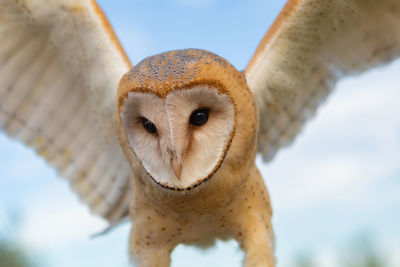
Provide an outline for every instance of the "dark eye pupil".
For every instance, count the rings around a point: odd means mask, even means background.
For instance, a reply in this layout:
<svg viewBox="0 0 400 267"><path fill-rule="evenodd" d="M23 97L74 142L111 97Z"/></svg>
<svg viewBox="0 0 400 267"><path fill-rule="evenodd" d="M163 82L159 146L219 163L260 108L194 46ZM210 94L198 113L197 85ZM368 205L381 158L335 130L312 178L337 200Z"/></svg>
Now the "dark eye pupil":
<svg viewBox="0 0 400 267"><path fill-rule="evenodd" d="M148 119L144 118L142 118L142 122L143 126L147 132L151 133L151 134L156 132L157 130L156 126L150 121Z"/></svg>
<svg viewBox="0 0 400 267"><path fill-rule="evenodd" d="M205 108L201 108L196 110L191 114L190 119L190 123L196 126L200 126L205 124L208 120L209 114L209 110Z"/></svg>

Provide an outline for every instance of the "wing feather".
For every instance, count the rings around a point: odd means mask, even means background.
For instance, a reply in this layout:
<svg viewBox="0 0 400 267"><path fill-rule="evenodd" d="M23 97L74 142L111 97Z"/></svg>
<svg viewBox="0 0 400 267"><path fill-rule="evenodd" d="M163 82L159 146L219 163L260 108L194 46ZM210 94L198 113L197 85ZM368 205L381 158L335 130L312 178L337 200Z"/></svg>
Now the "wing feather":
<svg viewBox="0 0 400 267"><path fill-rule="evenodd" d="M104 15L94 1L88 0L77 1L69 0L46 1L34 0L0 0L0 98L0 128L9 136L21 141L30 146L50 164L57 169L61 176L67 179L80 198L89 205L94 212L114 223L126 215L129 196L128 179L133 175L119 145L114 124L115 96L119 79L130 68L130 64Z"/></svg>
<svg viewBox="0 0 400 267"><path fill-rule="evenodd" d="M280 148L289 144L294 140L307 120L313 117L318 107L332 91L337 81L345 76L354 75L375 67L389 63L400 55L400 0L289 0L270 29L266 34L258 47L256 52L245 70L245 76L258 104L260 115L260 127L258 143L258 149L263 155L265 160L271 160Z"/></svg>

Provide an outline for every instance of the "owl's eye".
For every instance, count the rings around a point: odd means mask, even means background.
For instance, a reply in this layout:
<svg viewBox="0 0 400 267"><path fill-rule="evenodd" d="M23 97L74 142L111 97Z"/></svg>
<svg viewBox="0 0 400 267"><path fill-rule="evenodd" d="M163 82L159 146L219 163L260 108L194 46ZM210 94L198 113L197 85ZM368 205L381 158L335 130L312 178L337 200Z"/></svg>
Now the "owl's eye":
<svg viewBox="0 0 400 267"><path fill-rule="evenodd" d="M157 130L156 126L149 120L143 117L142 119L142 123L144 128L147 132L152 134L156 132Z"/></svg>
<svg viewBox="0 0 400 267"><path fill-rule="evenodd" d="M200 108L194 111L193 111L190 117L190 123L196 126L201 126L205 124L208 120L209 114L209 109L205 108Z"/></svg>

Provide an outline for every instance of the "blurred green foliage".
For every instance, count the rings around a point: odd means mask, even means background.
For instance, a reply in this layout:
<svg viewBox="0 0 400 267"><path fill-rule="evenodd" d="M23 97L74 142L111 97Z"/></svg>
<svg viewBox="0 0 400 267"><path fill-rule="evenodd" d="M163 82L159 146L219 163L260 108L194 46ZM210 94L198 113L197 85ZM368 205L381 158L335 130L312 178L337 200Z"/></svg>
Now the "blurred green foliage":
<svg viewBox="0 0 400 267"><path fill-rule="evenodd" d="M353 267L383 267L387 266L382 256L379 255L372 242L369 238L365 237L361 237L361 238L355 241L345 253L344 262L344 266Z"/></svg>
<svg viewBox="0 0 400 267"><path fill-rule="evenodd" d="M29 258L25 252L20 248L16 245L9 241L5 240L0 240L0 267L32 267L36 266Z"/></svg>
<svg viewBox="0 0 400 267"><path fill-rule="evenodd" d="M304 255L302 256L297 259L297 263L296 266L299 267L314 267L313 261L311 257L305 256Z"/></svg>

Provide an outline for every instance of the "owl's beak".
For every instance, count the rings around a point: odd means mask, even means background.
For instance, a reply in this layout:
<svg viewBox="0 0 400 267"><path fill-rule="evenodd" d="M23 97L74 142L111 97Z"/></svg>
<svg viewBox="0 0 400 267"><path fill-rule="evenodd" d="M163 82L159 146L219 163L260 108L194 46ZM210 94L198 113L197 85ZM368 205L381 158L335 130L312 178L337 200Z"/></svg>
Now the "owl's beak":
<svg viewBox="0 0 400 267"><path fill-rule="evenodd" d="M179 161L177 157L173 157L171 161L172 161L172 166L175 174L178 179L179 181L180 179L182 169L182 165Z"/></svg>

